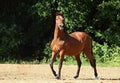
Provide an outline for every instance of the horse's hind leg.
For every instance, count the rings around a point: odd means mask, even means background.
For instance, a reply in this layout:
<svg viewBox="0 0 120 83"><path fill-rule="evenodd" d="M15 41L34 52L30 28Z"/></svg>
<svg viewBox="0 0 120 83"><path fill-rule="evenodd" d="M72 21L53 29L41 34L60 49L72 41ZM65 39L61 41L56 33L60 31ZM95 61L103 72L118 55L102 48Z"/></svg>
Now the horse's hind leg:
<svg viewBox="0 0 120 83"><path fill-rule="evenodd" d="M96 68L96 61L93 57L93 60L90 60L90 63L91 65L94 69L94 74L96 79L98 79L98 76Z"/></svg>
<svg viewBox="0 0 120 83"><path fill-rule="evenodd" d="M56 77L57 75L53 67L53 64L56 57L56 53L54 52L52 52L52 58L50 64L51 69L54 76Z"/></svg>
<svg viewBox="0 0 120 83"><path fill-rule="evenodd" d="M78 78L80 70L81 64L80 55L78 55L74 57L76 58L78 67L76 75L74 77L75 79Z"/></svg>
<svg viewBox="0 0 120 83"><path fill-rule="evenodd" d="M88 51L84 51L84 52L89 60L92 67L93 67L94 71L95 78L98 79L98 76L96 68L96 61L94 57L93 56L92 50L86 50Z"/></svg>

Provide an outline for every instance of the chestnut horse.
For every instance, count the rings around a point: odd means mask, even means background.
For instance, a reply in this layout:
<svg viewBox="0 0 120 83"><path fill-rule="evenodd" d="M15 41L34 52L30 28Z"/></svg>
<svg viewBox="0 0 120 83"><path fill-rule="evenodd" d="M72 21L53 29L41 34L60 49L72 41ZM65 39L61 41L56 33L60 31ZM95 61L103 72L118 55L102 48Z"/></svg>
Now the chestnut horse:
<svg viewBox="0 0 120 83"><path fill-rule="evenodd" d="M85 53L86 56L89 60L91 65L94 69L94 74L97 79L96 61L94 57L93 58L92 46L92 42L91 37L87 34L83 32L74 32L70 34L67 34L64 29L65 29L64 24L64 18L62 13L58 12L56 14L56 20L54 33L54 37L51 44L52 54L52 59L50 63L50 65L52 72L56 78L56 79L60 79L61 73L62 64L64 60L64 56L66 55L71 56L75 56L75 58L77 62L78 67L76 75L73 77L76 78L80 75L79 74L81 65L80 54L81 52ZM59 67L58 74L56 74L55 69L54 71L53 64L55 59L57 55L58 53L60 56L60 62Z"/></svg>

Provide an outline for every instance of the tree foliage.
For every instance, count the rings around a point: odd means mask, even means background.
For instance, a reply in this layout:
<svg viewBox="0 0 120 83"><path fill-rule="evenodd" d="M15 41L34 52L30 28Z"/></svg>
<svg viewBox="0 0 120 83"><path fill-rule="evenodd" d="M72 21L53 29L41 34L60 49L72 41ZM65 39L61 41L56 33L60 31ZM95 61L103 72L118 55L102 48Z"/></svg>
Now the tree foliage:
<svg viewBox="0 0 120 83"><path fill-rule="evenodd" d="M65 22L67 32L70 33L74 31L84 31L88 33L88 34L92 36L93 40L102 45L102 46L98 45L99 46L93 49L103 48L107 43L108 47L108 48L105 49L112 49L113 45L117 47L114 47L119 49L120 43L120 33L119 35L120 29L120 1L118 0L60 0L46 0L48 1L40 0L17 0L15 1L11 0L7 1L5 0L1 0L0 3L0 51L0 55L1 59L4 58L9 57L26 59L30 58L30 59L34 58L41 59L44 57L49 58L51 52L49 47L49 43L53 37L54 28L55 24L55 12L58 10L64 12ZM99 55L101 51L99 49L98 56L101 57L105 54ZM108 50L100 49L105 51L104 53L108 52L106 51ZM114 52L118 52L115 49L114 50Z"/></svg>

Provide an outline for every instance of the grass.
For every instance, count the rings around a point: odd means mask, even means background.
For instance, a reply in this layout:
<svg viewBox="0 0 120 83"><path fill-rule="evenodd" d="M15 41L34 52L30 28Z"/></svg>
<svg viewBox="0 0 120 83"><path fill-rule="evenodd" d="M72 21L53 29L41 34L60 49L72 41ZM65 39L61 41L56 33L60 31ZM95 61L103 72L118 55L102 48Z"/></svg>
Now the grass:
<svg viewBox="0 0 120 83"><path fill-rule="evenodd" d="M37 59L22 60L22 59L7 58L4 58L0 60L0 63L3 64L49 64L50 63L50 59L47 59L45 58L39 62ZM120 67L120 60L118 57L117 59L112 61L113 60L109 61L103 62L98 61L96 62L97 66L108 67ZM67 57L69 56L65 57L65 60L63 64L66 65L77 65L77 63L74 57ZM89 66L90 66L90 64L88 60L86 59L88 58L85 58L81 57L81 59L82 65ZM54 64L58 65L59 63L59 57L57 57Z"/></svg>
<svg viewBox="0 0 120 83"><path fill-rule="evenodd" d="M107 62L102 63L100 62L96 65L100 66L105 67L120 67L120 63L116 62L109 61Z"/></svg>
<svg viewBox="0 0 120 83"><path fill-rule="evenodd" d="M120 61L117 60L120 60L120 59L116 60L106 61L107 62L102 62L96 59L96 64L97 66L106 67L120 67ZM71 57L67 56L66 58L65 56L65 61L62 63L65 65L77 65L77 63L74 57ZM82 65L86 66L90 66L90 64L86 57L81 57L81 59ZM44 64L49 64L50 63L50 59L49 58L47 62L46 59L43 59L41 63ZM59 57L57 57L54 63L54 64L58 65L59 63Z"/></svg>

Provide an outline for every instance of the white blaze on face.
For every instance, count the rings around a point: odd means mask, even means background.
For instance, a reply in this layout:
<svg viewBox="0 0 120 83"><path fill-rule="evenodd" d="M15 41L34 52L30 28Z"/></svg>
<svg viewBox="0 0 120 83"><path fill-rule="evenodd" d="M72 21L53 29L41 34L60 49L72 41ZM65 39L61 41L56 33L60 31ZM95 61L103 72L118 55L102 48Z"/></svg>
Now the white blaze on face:
<svg viewBox="0 0 120 83"><path fill-rule="evenodd" d="M60 16L60 19L63 20L63 18L64 17Z"/></svg>
<svg viewBox="0 0 120 83"><path fill-rule="evenodd" d="M59 27L60 30L63 30L64 29L64 25L63 22L64 18L62 16L58 17L60 18L62 22L61 23Z"/></svg>

